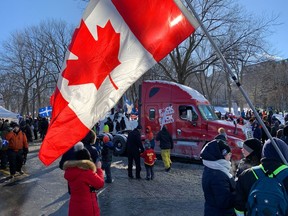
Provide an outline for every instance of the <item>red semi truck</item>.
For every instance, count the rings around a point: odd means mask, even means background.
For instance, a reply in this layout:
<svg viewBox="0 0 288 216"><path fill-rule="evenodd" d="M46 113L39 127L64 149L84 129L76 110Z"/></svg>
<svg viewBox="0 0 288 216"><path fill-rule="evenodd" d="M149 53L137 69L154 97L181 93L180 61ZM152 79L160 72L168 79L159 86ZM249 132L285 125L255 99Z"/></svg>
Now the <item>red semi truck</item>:
<svg viewBox="0 0 288 216"><path fill-rule="evenodd" d="M139 89L139 105L138 109L139 113L139 120L143 129L141 134L144 135L145 127L149 125L152 129L155 136L160 130L163 125L165 125L172 136L174 143L174 147L170 154L173 156L200 160L200 153L205 144L213 139L218 133L218 128L223 127L226 131L228 138L228 143L232 150L232 160L237 161L242 158L241 148L246 137L244 130L241 126L225 120L220 120L215 113L214 109L206 98L197 91L189 87L176 83L165 81L144 81ZM125 142L126 140L124 135L116 135L114 138L114 142L117 150L122 154L126 145ZM160 153L159 143L156 143L155 152Z"/></svg>

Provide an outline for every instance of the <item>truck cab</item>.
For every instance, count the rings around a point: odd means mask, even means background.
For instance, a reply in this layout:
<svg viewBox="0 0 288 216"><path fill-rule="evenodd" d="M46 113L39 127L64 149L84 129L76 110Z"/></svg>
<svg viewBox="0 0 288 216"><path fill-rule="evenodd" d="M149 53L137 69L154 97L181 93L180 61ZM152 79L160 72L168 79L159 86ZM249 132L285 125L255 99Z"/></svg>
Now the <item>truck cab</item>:
<svg viewBox="0 0 288 216"><path fill-rule="evenodd" d="M155 136L161 129L163 125L165 125L173 138L174 147L171 151L172 156L195 159L200 161L200 153L205 144L215 138L218 134L218 128L222 127L225 129L228 139L228 143L232 151L232 160L239 161L242 157L241 149L246 136L242 127L233 122L218 119L213 107L205 97L197 91L189 87L176 83L165 81L144 81L140 87L140 94L139 107L140 119L143 130L150 125ZM159 144L157 143L154 150L158 153L160 152Z"/></svg>

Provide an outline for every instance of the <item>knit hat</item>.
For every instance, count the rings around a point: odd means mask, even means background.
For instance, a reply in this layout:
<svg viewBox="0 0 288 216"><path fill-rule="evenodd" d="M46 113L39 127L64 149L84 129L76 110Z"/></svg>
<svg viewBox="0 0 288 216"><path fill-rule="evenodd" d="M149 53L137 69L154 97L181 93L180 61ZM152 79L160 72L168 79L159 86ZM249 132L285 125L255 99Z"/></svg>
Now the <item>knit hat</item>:
<svg viewBox="0 0 288 216"><path fill-rule="evenodd" d="M90 130L85 137L81 140L85 145L88 144L94 144L96 140L96 135L94 131L92 130Z"/></svg>
<svg viewBox="0 0 288 216"><path fill-rule="evenodd" d="M245 140L243 144L243 148L250 154L253 152L258 153L259 156L261 157L262 144L259 139L254 138L249 139Z"/></svg>
<svg viewBox="0 0 288 216"><path fill-rule="evenodd" d="M223 156L224 158L229 152L230 154L231 150L230 148L225 142L221 141L222 142L218 142L219 148L221 152L221 153Z"/></svg>
<svg viewBox="0 0 288 216"><path fill-rule="evenodd" d="M75 144L74 148L75 152L80 150L84 149L84 144L81 142L79 142Z"/></svg>
<svg viewBox="0 0 288 216"><path fill-rule="evenodd" d="M227 145L225 141L218 139L220 140L213 140L206 144L206 145L202 150L200 154L201 159L210 161L214 161L222 159L225 159L225 157L231 150L229 146Z"/></svg>
<svg viewBox="0 0 288 216"><path fill-rule="evenodd" d="M84 148L82 149L78 151L77 150L75 157L76 155L76 160L91 160L91 156L89 152L86 148Z"/></svg>
<svg viewBox="0 0 288 216"><path fill-rule="evenodd" d="M104 125L103 130L104 133L109 133L109 127L106 123L106 125Z"/></svg>
<svg viewBox="0 0 288 216"><path fill-rule="evenodd" d="M103 138L103 142L106 143L110 141L110 139L108 135L104 135Z"/></svg>
<svg viewBox="0 0 288 216"><path fill-rule="evenodd" d="M270 139L266 141L263 147L262 154L263 158L265 158L275 160L280 162L283 163L282 159L281 158L275 148ZM286 160L287 162L288 160L288 146L285 142L278 138L273 138L273 139L281 152Z"/></svg>

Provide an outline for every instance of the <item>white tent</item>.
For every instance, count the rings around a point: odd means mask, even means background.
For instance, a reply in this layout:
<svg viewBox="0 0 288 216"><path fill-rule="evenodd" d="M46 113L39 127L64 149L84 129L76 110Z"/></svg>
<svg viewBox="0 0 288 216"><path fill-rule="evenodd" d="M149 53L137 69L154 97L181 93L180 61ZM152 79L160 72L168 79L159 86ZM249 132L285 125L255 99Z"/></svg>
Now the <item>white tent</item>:
<svg viewBox="0 0 288 216"><path fill-rule="evenodd" d="M17 119L18 114L12 112L8 110L1 106L0 107L0 118L5 118L3 119L7 118L12 119Z"/></svg>

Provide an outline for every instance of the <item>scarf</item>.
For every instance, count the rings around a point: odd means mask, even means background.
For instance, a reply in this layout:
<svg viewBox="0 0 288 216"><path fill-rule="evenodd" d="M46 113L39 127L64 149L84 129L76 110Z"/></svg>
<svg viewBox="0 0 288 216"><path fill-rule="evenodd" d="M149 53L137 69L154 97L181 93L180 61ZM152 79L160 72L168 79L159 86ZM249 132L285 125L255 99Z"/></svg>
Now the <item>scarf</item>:
<svg viewBox="0 0 288 216"><path fill-rule="evenodd" d="M220 159L220 160L213 161L203 160L203 164L209 168L222 171L224 173L230 178L232 178L232 174L230 172L231 166L231 162L224 159Z"/></svg>

